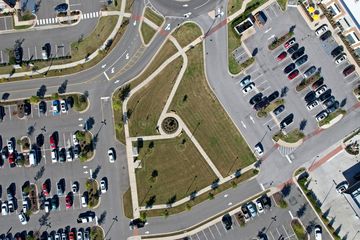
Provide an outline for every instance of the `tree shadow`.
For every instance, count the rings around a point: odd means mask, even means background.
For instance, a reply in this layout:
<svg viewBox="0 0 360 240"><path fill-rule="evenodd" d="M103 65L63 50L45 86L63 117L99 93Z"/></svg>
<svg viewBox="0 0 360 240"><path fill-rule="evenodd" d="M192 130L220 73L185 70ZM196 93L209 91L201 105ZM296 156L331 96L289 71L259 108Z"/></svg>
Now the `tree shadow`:
<svg viewBox="0 0 360 240"><path fill-rule="evenodd" d="M146 201L146 208L151 208L153 206L156 201L156 195L154 195L150 197L148 201Z"/></svg>
<svg viewBox="0 0 360 240"><path fill-rule="evenodd" d="M340 232L342 227L342 224L341 224L335 229L334 233L338 235L339 235Z"/></svg>
<svg viewBox="0 0 360 240"><path fill-rule="evenodd" d="M281 190L282 195L285 197L289 196L289 195L291 191L291 184L285 184L283 188Z"/></svg>
<svg viewBox="0 0 360 240"><path fill-rule="evenodd" d="M299 129L301 130L299 131L303 131L305 128L307 124L307 120L305 119L303 119L300 123Z"/></svg>
<svg viewBox="0 0 360 240"><path fill-rule="evenodd" d="M45 85L41 85L36 94L38 97L43 98L45 96L47 89Z"/></svg>
<svg viewBox="0 0 360 240"><path fill-rule="evenodd" d="M92 178L95 179L96 179L100 171L101 167L99 164L95 169L92 174Z"/></svg>
<svg viewBox="0 0 360 240"><path fill-rule="evenodd" d="M98 220L98 224L101 225L104 223L105 223L106 215L107 215L107 211L105 211L99 216Z"/></svg>
<svg viewBox="0 0 360 240"><path fill-rule="evenodd" d="M332 208L328 208L322 215L322 217L327 218L330 212L330 209Z"/></svg>
<svg viewBox="0 0 360 240"><path fill-rule="evenodd" d="M298 218L301 218L304 214L307 208L307 204L303 204L297 211L296 214Z"/></svg>
<svg viewBox="0 0 360 240"><path fill-rule="evenodd" d="M176 202L176 194L174 195L170 198L169 199L168 198L167 205L171 205Z"/></svg>
<svg viewBox="0 0 360 240"><path fill-rule="evenodd" d="M66 92L68 80L66 80L59 86L58 91L59 94L64 94Z"/></svg>
<svg viewBox="0 0 360 240"><path fill-rule="evenodd" d="M340 107L344 107L345 106L347 102L347 98L343 98L345 99L341 100L340 105Z"/></svg>

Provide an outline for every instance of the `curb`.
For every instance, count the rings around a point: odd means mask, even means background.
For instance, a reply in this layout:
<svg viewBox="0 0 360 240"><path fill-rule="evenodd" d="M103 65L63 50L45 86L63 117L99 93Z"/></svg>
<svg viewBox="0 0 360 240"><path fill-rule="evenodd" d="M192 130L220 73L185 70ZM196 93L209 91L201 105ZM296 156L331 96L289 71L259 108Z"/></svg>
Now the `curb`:
<svg viewBox="0 0 360 240"><path fill-rule="evenodd" d="M346 114L341 114L339 115L330 121L330 123L322 125L323 126L319 126L320 129L327 129L331 127L340 121L341 121L341 120L345 115Z"/></svg>
<svg viewBox="0 0 360 240"><path fill-rule="evenodd" d="M290 147L295 148L300 146L304 142L304 138L301 139L294 143L289 143L280 139L278 141L274 141L279 145L285 147Z"/></svg>

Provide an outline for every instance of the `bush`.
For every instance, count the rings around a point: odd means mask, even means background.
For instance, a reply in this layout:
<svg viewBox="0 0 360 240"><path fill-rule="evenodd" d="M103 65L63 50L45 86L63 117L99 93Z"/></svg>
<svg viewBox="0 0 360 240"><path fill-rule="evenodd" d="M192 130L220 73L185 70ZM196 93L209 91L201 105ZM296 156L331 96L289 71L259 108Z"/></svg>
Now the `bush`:
<svg viewBox="0 0 360 240"><path fill-rule="evenodd" d="M291 38L294 34L293 32L289 32L279 38L275 38L275 39L269 46L268 44L268 49L271 50L273 50L280 46L280 45L284 43Z"/></svg>
<svg viewBox="0 0 360 240"><path fill-rule="evenodd" d="M30 103L32 104L36 104L40 101L40 97L38 96L31 96L30 99Z"/></svg>

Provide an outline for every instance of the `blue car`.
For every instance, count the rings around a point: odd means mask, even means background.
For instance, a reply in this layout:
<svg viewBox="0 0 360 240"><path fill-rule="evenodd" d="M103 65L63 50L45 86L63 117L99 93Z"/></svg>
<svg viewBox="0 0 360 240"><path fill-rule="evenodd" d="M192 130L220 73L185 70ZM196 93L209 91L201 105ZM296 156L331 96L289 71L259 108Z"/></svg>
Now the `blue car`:
<svg viewBox="0 0 360 240"><path fill-rule="evenodd" d="M67 3L63 3L61 4L60 4L55 7L55 11L60 12L66 12L68 9L68 4Z"/></svg>
<svg viewBox="0 0 360 240"><path fill-rule="evenodd" d="M60 113L60 101L58 100L54 100L52 103L52 110L54 115L56 115Z"/></svg>

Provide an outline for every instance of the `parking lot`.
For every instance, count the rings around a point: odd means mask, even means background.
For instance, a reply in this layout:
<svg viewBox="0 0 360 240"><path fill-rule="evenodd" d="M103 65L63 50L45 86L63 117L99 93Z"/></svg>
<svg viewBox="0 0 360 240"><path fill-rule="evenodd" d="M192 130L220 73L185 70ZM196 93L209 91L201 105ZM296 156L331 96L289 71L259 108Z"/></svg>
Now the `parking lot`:
<svg viewBox="0 0 360 240"><path fill-rule="evenodd" d="M239 76L233 79L233 82L239 90L239 94L244 101L249 103L250 99L260 92L265 97L277 91L280 93L278 98L283 98L285 102L283 111L277 114L268 114L267 117L259 118L255 110L248 104L249 108L248 121L243 123L245 129L247 125L257 124L261 124L265 130L273 131L269 137L281 129L280 125L287 116L291 115L293 120L284 128L285 132L289 132L297 128L308 134L318 129L319 113L329 110L328 106L323 105L326 98L322 101L317 98L313 99L318 101L317 106L309 110L307 105L313 102L306 102L304 99L306 95L316 94L312 92L311 85L300 92L296 92L296 87L304 77L304 73L313 66L320 74L324 80L323 84L326 85L327 92L330 92L338 106L346 110L355 104L356 100L352 95L352 91L360 79L358 74L354 72L345 77L342 72L350 63L346 60L337 65L330 53L337 45L331 37L322 42L316 34L310 29L296 8L289 8L285 13L281 11L278 5L275 2L263 10L267 18L265 25L260 27L255 26L256 33L244 41L244 43L250 52L255 55L255 63ZM298 45L298 49L303 48L304 52L297 58L291 58L292 54L287 53L285 58L278 60L276 59L282 52L287 51L283 44L272 51L268 49L268 45L273 41L275 37L279 37L287 33L291 27L294 29L294 35L295 41ZM252 90L246 93L241 92L242 87L240 84L245 77L249 77L254 86ZM291 71L299 71L290 78L289 73L284 74L284 70L290 63L297 67ZM294 149L283 149L283 155L289 155ZM304 62L298 64L297 61L305 55L308 55ZM307 96L306 99L310 99L311 96ZM315 97L319 97L321 92Z"/></svg>
<svg viewBox="0 0 360 240"><path fill-rule="evenodd" d="M342 151L324 164L319 168L310 173L311 180L309 186L314 192L317 197L322 204L321 208L323 212L327 212L328 218L333 224L333 228L338 230L340 236L348 236L349 239L356 239L355 236L360 228L360 224L358 220L359 219L346 198L345 199L345 194L340 194L336 189L336 185L346 180L350 184L354 181L353 176L360 171L359 157L352 156L346 153L346 151ZM332 177L324 178L325 175ZM349 194L346 195L351 198Z"/></svg>
<svg viewBox="0 0 360 240"><path fill-rule="evenodd" d="M13 28L13 21L12 16L2 16L4 17L0 17L0 31L7 30L12 30Z"/></svg>

